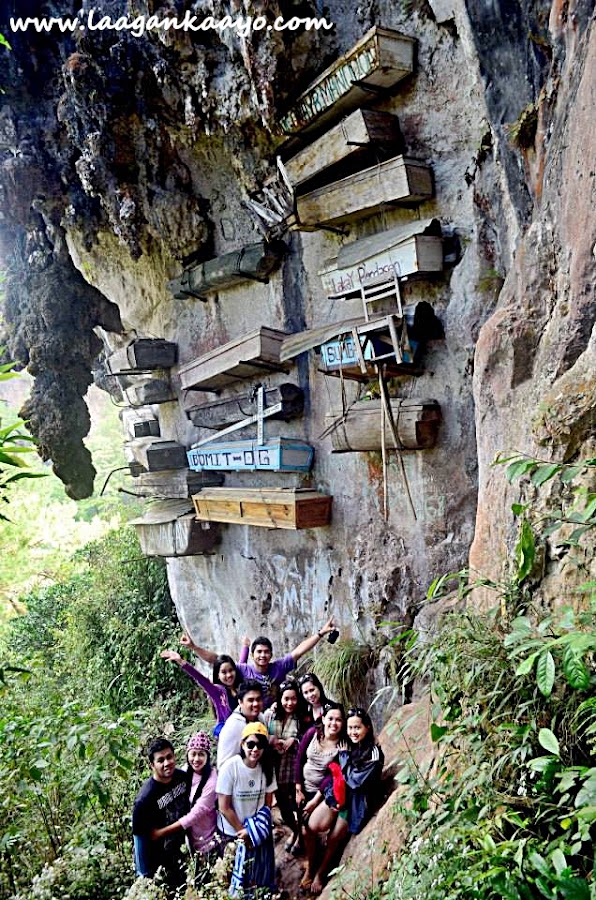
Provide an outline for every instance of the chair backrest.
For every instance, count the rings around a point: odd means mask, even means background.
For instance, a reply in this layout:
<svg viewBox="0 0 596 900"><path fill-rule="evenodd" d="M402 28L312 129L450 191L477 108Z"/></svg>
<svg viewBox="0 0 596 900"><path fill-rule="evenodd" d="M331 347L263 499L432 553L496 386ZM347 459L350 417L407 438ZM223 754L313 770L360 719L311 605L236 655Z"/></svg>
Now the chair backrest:
<svg viewBox="0 0 596 900"><path fill-rule="evenodd" d="M383 312L403 316L401 293L398 279L394 270L392 275L388 277L384 275L378 278L370 280L360 285L361 297L363 305L364 315L367 322L370 321L371 307L373 304L390 298L395 300L395 307L388 309L384 309Z"/></svg>

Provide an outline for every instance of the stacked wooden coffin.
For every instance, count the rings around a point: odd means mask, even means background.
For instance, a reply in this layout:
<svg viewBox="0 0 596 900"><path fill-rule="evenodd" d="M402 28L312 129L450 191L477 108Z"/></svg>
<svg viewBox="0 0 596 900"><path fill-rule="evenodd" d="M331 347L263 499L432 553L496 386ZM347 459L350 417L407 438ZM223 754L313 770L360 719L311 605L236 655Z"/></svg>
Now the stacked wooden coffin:
<svg viewBox="0 0 596 900"><path fill-rule="evenodd" d="M177 345L164 339L142 338L133 341L126 346L112 353L107 359L108 373L117 378L129 407L140 407L150 404L158 404L175 400L175 395L171 385L169 373L171 368L177 362Z"/></svg>
<svg viewBox="0 0 596 900"><path fill-rule="evenodd" d="M378 93L395 87L413 72L415 41L393 30L376 27L368 32L355 47L325 71L296 101L281 122L282 131L312 142L295 152L298 142L292 138L281 148L286 172L295 194L295 214L288 223L294 228L307 231L318 227L335 227L375 213L390 205L414 205L433 197L432 171L425 162L404 155L404 144L398 120L394 115L367 108Z"/></svg>
<svg viewBox="0 0 596 900"><path fill-rule="evenodd" d="M310 85L281 120L282 131L290 137L281 151L284 169L295 195L295 213L288 223L298 230L336 229L394 206L413 207L432 198L434 191L432 172L426 162L407 156L397 116L369 108L376 90L393 88L413 73L415 41L392 30L376 27ZM437 218L417 219L344 244L334 258L327 260L320 274L324 291L336 310L336 301L361 301L363 312L283 339L280 358L283 363L312 348L320 348L319 370L325 374L365 383L374 379L423 374L422 359L425 343L443 336L442 328L429 303L402 305L401 284L406 279L430 277L443 271L443 244L441 224ZM352 406L346 413L330 413L327 420L334 452L377 450L383 442L404 449L426 449L434 446L441 415L437 401L393 399L381 415L380 400Z"/></svg>
<svg viewBox="0 0 596 900"><path fill-rule="evenodd" d="M259 380L274 373L286 373L289 367L280 361L280 349L286 333L263 326L180 366L179 374L186 398L187 415L197 427L207 430L218 429L195 444L187 453L188 466L194 472L205 474L229 471L240 472L309 473L315 452L311 446L298 439L280 436L265 437L265 423L270 419L288 421L303 414L304 394L295 384L285 382L265 388ZM296 493L293 489L217 488L203 489L192 497L198 517L203 520L229 522L267 527L294 528L313 527L329 523L330 499L312 490L300 495L300 503L292 499ZM195 395L222 391L229 393L210 402L195 403ZM257 430L256 437L237 439L237 431ZM280 512L290 508L295 511L285 516ZM317 512L308 517L309 507ZM276 498L275 504L271 500L271 490Z"/></svg>
<svg viewBox="0 0 596 900"><path fill-rule="evenodd" d="M142 551L146 556L174 557L194 555L202 555L212 552L220 539L220 532L217 524L198 521L194 512L192 502L187 499L167 499L153 502L143 516L132 520L128 523L135 527Z"/></svg>

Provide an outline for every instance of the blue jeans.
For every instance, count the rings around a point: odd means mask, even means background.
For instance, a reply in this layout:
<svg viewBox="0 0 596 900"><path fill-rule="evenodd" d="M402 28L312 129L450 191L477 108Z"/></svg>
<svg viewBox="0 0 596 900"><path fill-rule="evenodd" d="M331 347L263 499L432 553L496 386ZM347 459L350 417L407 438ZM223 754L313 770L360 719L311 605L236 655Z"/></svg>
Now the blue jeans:
<svg viewBox="0 0 596 900"><path fill-rule="evenodd" d="M135 872L137 877L142 876L152 878L157 868L155 864L154 853L152 853L152 844L154 843L148 836L142 835L133 835Z"/></svg>

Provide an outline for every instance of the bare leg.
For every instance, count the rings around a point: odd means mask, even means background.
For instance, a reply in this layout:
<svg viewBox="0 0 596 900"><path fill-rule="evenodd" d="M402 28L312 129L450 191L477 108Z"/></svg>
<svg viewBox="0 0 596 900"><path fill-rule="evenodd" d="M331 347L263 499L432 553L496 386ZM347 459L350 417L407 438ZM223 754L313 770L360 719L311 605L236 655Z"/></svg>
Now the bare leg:
<svg viewBox="0 0 596 900"><path fill-rule="evenodd" d="M317 849L317 835L306 825L302 831L307 859L307 863L305 869L305 874L302 883L302 887L310 887L310 883L315 872Z"/></svg>
<svg viewBox="0 0 596 900"><path fill-rule="evenodd" d="M310 890L312 894L320 894L324 886L323 882L330 865L339 847L346 838L348 830L348 824L343 818L337 818L334 826L328 835L324 856L312 882Z"/></svg>

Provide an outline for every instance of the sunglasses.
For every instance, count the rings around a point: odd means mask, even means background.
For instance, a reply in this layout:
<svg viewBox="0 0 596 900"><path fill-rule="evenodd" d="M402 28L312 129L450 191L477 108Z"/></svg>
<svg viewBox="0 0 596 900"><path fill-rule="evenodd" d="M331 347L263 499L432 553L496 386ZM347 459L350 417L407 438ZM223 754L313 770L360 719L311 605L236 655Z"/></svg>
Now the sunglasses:
<svg viewBox="0 0 596 900"><path fill-rule="evenodd" d="M279 686L279 690L280 694L287 690L297 690L297 685L296 681L292 680L282 682Z"/></svg>
<svg viewBox="0 0 596 900"><path fill-rule="evenodd" d="M367 715L364 709L360 707L353 707L347 710L347 716L349 717L356 716L361 718Z"/></svg>
<svg viewBox="0 0 596 900"><path fill-rule="evenodd" d="M245 741L245 747L250 750L258 749L263 750L265 749L265 745L263 743L256 741Z"/></svg>
<svg viewBox="0 0 596 900"><path fill-rule="evenodd" d="M312 680L314 676L313 677L313 673L307 673L299 677L298 682L299 685L302 685L307 682Z"/></svg>

